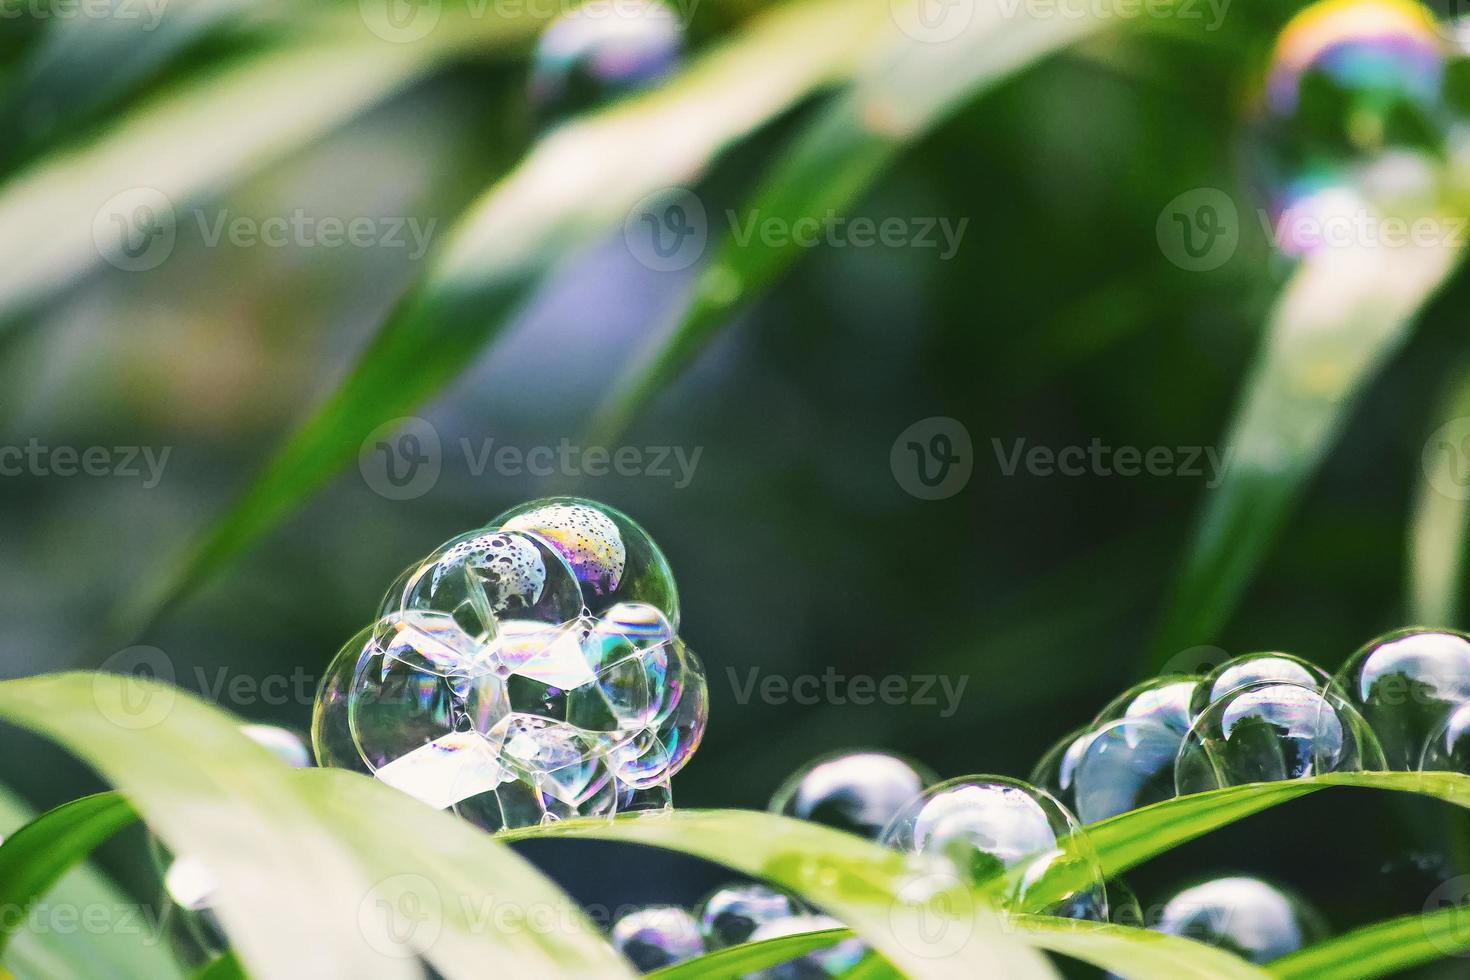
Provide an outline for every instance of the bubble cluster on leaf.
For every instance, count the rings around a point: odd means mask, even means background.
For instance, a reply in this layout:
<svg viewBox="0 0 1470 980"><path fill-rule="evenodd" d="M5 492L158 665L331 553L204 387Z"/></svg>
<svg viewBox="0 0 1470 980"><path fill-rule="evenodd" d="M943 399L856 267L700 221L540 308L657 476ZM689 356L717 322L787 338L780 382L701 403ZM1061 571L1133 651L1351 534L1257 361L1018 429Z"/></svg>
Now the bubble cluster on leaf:
<svg viewBox="0 0 1470 980"><path fill-rule="evenodd" d="M449 809L491 831L572 818L671 806L671 780L699 747L708 715L708 685L700 659L678 637L678 593L666 558L646 531L612 507L577 497L535 500L498 516L488 526L454 537L398 577L383 600L376 621L348 642L329 668L318 695L312 738L320 764L364 771L436 808Z"/></svg>

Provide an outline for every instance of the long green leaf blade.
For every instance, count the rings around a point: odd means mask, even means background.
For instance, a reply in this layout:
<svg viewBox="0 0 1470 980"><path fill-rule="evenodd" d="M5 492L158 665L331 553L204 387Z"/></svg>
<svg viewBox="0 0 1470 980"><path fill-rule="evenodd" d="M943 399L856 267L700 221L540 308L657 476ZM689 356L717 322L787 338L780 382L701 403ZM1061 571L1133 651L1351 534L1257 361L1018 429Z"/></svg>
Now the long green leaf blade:
<svg viewBox="0 0 1470 980"><path fill-rule="evenodd" d="M723 948L646 974L654 980L699 980L703 978L742 977L831 946L854 935L850 929L838 928L800 933Z"/></svg>
<svg viewBox="0 0 1470 980"><path fill-rule="evenodd" d="M1464 475L1470 436L1470 372L1462 370L1455 374L1439 417L1442 422L1428 438L1422 456L1422 477L1417 487L1410 526L1408 602L1411 621L1446 626L1457 625L1460 615L1467 532L1470 528L1470 487Z"/></svg>
<svg viewBox="0 0 1470 980"><path fill-rule="evenodd" d="M1041 948L1079 960L1123 977L1134 978L1196 978L1200 980L1265 980L1268 973L1230 953L1189 939L1138 928L1106 923L1041 916L1016 916L1009 922L1020 934Z"/></svg>
<svg viewBox="0 0 1470 980"><path fill-rule="evenodd" d="M871 0L801 0L756 18L742 35L711 52L671 84L555 130L520 165L471 208L419 284L392 315L345 381L290 439L245 494L124 617L130 627L149 618L264 533L357 454L366 435L440 391L497 334L546 273L572 249L615 227L641 198L675 184L693 182L716 155L818 87L847 73L886 23L887 4Z"/></svg>
<svg viewBox="0 0 1470 980"><path fill-rule="evenodd" d="M1284 980L1370 980L1470 950L1470 931L1465 928L1463 906L1455 905L1418 915L1406 916L1359 928L1278 959L1267 966L1271 974Z"/></svg>

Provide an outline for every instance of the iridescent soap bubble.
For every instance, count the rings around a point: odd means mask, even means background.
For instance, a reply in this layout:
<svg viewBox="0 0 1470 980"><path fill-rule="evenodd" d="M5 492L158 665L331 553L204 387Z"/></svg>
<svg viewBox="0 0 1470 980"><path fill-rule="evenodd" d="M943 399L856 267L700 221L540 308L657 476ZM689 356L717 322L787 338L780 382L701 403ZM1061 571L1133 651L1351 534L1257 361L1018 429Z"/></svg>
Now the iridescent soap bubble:
<svg viewBox="0 0 1470 980"><path fill-rule="evenodd" d="M1214 879L1179 891L1164 904L1159 920L1152 928L1160 932L1188 938L1223 949L1256 964L1263 964L1309 945L1326 936L1328 931L1320 915L1302 899L1279 887L1256 878L1240 876Z"/></svg>
<svg viewBox="0 0 1470 980"><path fill-rule="evenodd" d="M937 777L925 767L904 757L884 752L861 751L836 753L818 758L799 769L774 794L769 808L773 813L820 823L875 841L905 805L917 798Z"/></svg>
<svg viewBox="0 0 1470 980"><path fill-rule="evenodd" d="M1070 811L1076 813L1075 778L1076 767L1096 731L1094 727L1090 725L1071 732L1056 743L1045 753L1030 774L1029 782L1051 794Z"/></svg>
<svg viewBox="0 0 1470 980"><path fill-rule="evenodd" d="M1470 637L1455 631L1410 629L1391 633L1372 641L1352 656L1338 674L1337 681L1377 734L1390 768L1404 770L1417 768L1428 739L1444 725L1447 717L1460 705L1470 700Z"/></svg>
<svg viewBox="0 0 1470 980"><path fill-rule="evenodd" d="M791 960L752 974L746 980L826 980L846 975L856 967L868 953L868 947L858 938L849 938ZM827 916L803 914L778 919L765 923L752 934L749 941L764 941L811 932L842 928L842 923Z"/></svg>
<svg viewBox="0 0 1470 980"><path fill-rule="evenodd" d="M150 848L163 880L163 899L161 904L165 921L164 925L175 953L186 964L196 966L223 954L229 947L228 940L214 912L218 889L217 878L205 862L188 855L176 857L166 849L158 839L150 836ZM302 737L291 730L271 725L249 724L240 726L240 731L292 769L312 767L311 753Z"/></svg>
<svg viewBox="0 0 1470 980"><path fill-rule="evenodd" d="M1196 689L1190 704L1191 718L1198 717L1210 704L1236 689L1258 683L1274 681L1325 691L1334 686L1331 676L1315 664L1295 656L1279 652L1262 652L1243 655L1224 662L1208 674Z"/></svg>
<svg viewBox="0 0 1470 980"><path fill-rule="evenodd" d="M374 647L375 627L367 627L348 641L330 663L319 686L314 704L311 738L314 755L318 766L345 769L370 774L372 770L363 758L352 734L350 722L350 698L359 666Z"/></svg>
<svg viewBox="0 0 1470 980"><path fill-rule="evenodd" d="M682 62L682 31L673 9L655 0L590 0L556 18L541 35L534 52L529 87L531 104L542 118L560 118L651 86L674 73Z"/></svg>
<svg viewBox="0 0 1470 980"><path fill-rule="evenodd" d="M713 950L748 942L754 933L765 924L778 920L804 914L805 908L793 897L764 885L751 883L723 886L705 898L695 912L707 948Z"/></svg>
<svg viewBox="0 0 1470 980"><path fill-rule="evenodd" d="M644 603L661 611L675 630L679 625L679 600L673 574L663 553L647 532L629 517L612 507L582 498L558 497L529 502L499 515L491 524L509 530L530 533L549 543L563 556L581 585L583 600L592 615L601 616L618 603Z"/></svg>
<svg viewBox="0 0 1470 980"><path fill-rule="evenodd" d="M1186 735L1170 726L1147 717L1125 718L1102 724L1093 731L1075 762L1072 774L1072 791L1078 817L1087 824L1172 798L1175 794L1175 772L1176 760Z"/></svg>
<svg viewBox="0 0 1470 980"><path fill-rule="evenodd" d="M881 835L881 842L900 851L942 859L954 867L962 882L999 888L1003 907L1013 910L1062 914L1083 908L1087 916L1107 920L1108 906L1100 863L1077 819L1049 794L1022 781L996 776L967 776L939 783L902 808Z"/></svg>
<svg viewBox="0 0 1470 980"><path fill-rule="evenodd" d="M1109 722L1124 719L1146 720L1156 722L1183 733L1189 729L1191 723L1190 706L1202 679L1196 674L1172 674L1146 680L1130 688L1107 704L1093 720L1092 727L1096 728Z"/></svg>
<svg viewBox="0 0 1470 980"><path fill-rule="evenodd" d="M1461 113L1445 94L1444 74L1455 53L1430 11L1412 0L1323 0L1303 9L1287 24L1276 41L1260 98L1254 154L1269 200L1278 245L1287 255L1301 255L1332 244L1323 230L1358 216L1426 212L1439 196L1448 137Z"/></svg>
<svg viewBox="0 0 1470 980"><path fill-rule="evenodd" d="M1385 769L1382 753L1375 736L1356 709L1334 691L1324 691L1276 682L1264 682L1237 689L1213 703L1197 720L1180 749L1175 769L1176 789L1181 795L1241 784L1294 779L1327 773Z"/></svg>
<svg viewBox="0 0 1470 980"><path fill-rule="evenodd" d="M616 920L611 929L612 945L640 970L647 972L663 968L701 955L705 950L698 924L689 912L679 907L666 905L644 908L629 913Z"/></svg>

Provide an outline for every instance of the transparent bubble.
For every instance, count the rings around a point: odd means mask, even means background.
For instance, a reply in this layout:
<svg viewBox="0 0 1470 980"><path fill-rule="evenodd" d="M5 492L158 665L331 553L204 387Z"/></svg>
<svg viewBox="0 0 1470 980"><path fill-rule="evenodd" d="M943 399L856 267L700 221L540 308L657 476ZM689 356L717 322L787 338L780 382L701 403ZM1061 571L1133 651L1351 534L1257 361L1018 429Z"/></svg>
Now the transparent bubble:
<svg viewBox="0 0 1470 980"><path fill-rule="evenodd" d="M1446 93L1445 76L1457 53L1428 9L1410 0L1321 0L1296 14L1278 36L1262 87L1251 150L1283 252L1296 257L1329 245L1321 229L1367 214L1377 216L1429 210L1442 193L1443 165L1462 113Z"/></svg>
<svg viewBox="0 0 1470 980"><path fill-rule="evenodd" d="M679 627L679 601L673 575L663 554L651 537L633 520L614 508L584 498L560 497L532 501L501 514L491 524L505 529L530 533L546 541L564 557L582 587L583 601L593 616L601 616L620 603L643 603L660 610L674 629Z"/></svg>
<svg viewBox="0 0 1470 980"><path fill-rule="evenodd" d="M531 104L543 118L559 118L648 87L671 75L681 63L683 46L681 29L673 9L653 0L592 0L557 17L542 34L534 52L529 87Z"/></svg>
<svg viewBox="0 0 1470 980"><path fill-rule="evenodd" d="M1226 877L1208 881L1180 891L1164 904L1158 923L1153 926L1156 931L1188 938L1226 950L1256 964L1263 964L1325 938L1328 932L1320 915L1304 901L1288 891L1253 877Z"/></svg>
<svg viewBox="0 0 1470 980"><path fill-rule="evenodd" d="M1258 683L1275 681L1323 691L1333 687L1332 677L1315 664L1293 655L1277 652L1263 652L1243 655L1226 661L1209 673L1195 691L1190 704L1191 717L1196 718L1213 702L1236 689Z"/></svg>
<svg viewBox="0 0 1470 980"><path fill-rule="evenodd" d="M453 660L475 655L479 646L495 638L505 622L516 622L520 636L536 628L559 627L579 617L583 604L581 588L565 558L551 544L535 536L515 530L487 528L461 535L439 547L402 583L386 594L380 615L385 623L408 617L418 629L438 641L425 653Z"/></svg>
<svg viewBox="0 0 1470 980"><path fill-rule="evenodd" d="M1384 769L1384 761L1377 740L1362 717L1345 699L1335 693L1276 682L1265 682L1238 689L1217 700L1199 717L1180 749L1175 770L1176 788L1180 795L1247 783L1286 780L1327 773Z"/></svg>
<svg viewBox="0 0 1470 980"><path fill-rule="evenodd" d="M772 812L837 828L875 841L903 807L918 797L926 787L938 781L937 777L925 767L904 757L882 752L860 751L832 754L812 761L788 778L773 796L769 808Z"/></svg>
<svg viewBox="0 0 1470 980"><path fill-rule="evenodd" d="M750 975L749 980L821 980L844 976L854 969L868 953L868 947L859 939L851 938ZM750 937L750 941L762 941L816 931L842 928L842 923L827 916L805 914L786 917L764 923Z"/></svg>
<svg viewBox="0 0 1470 980"><path fill-rule="evenodd" d="M1186 735L1174 728L1149 718L1123 718L1105 724L1091 732L1075 763L1072 778L1076 812L1081 821L1088 824L1171 798L1175 795L1175 764Z"/></svg>
<svg viewBox="0 0 1470 980"><path fill-rule="evenodd" d="M1444 771L1470 774L1470 704L1466 704L1449 713L1439 728L1427 739L1418 768L1424 771Z"/></svg>
<svg viewBox="0 0 1470 980"><path fill-rule="evenodd" d="M1075 777L1076 766L1096 731L1094 727L1090 725L1070 733L1057 742L1046 752L1033 770L1029 779L1030 783L1053 795L1068 810L1076 812Z"/></svg>
<svg viewBox="0 0 1470 980"><path fill-rule="evenodd" d="M1187 732L1191 723L1190 705L1203 677L1179 674L1152 678L1135 685L1106 705L1093 720L1092 727L1096 728L1106 723L1124 718L1150 720L1165 725L1182 733Z"/></svg>
<svg viewBox="0 0 1470 980"><path fill-rule="evenodd" d="M1375 731L1391 769L1407 770L1417 768L1429 737L1443 726L1447 717L1461 704L1470 700L1470 637L1454 631L1410 629L1392 633L1373 641L1355 653L1338 673L1337 682Z"/></svg>
<svg viewBox="0 0 1470 980"><path fill-rule="evenodd" d="M1082 909L1086 915L1107 919L1108 908L1100 863L1077 819L1049 794L1019 780L995 776L967 776L939 783L902 808L882 834L881 842L898 850L947 860L965 881L978 885L1002 877L1003 908L1064 914Z"/></svg>
<svg viewBox="0 0 1470 980"><path fill-rule="evenodd" d="M614 947L639 969L645 972L656 970L701 955L705 950L698 923L688 911L675 906L653 906L628 913L614 923L611 930L611 939Z"/></svg>
<svg viewBox="0 0 1470 980"><path fill-rule="evenodd" d="M760 927L770 922L803 914L805 910L800 902L788 895L764 885L751 883L725 886L711 893L698 907L696 914L707 948L712 950L747 942Z"/></svg>
<svg viewBox="0 0 1470 980"><path fill-rule="evenodd" d="M311 739L317 764L323 767L340 768L365 773L371 773L352 735L349 717L350 696L360 663L373 647L374 627L369 627L362 630L346 643L330 664L319 687L314 705Z"/></svg>

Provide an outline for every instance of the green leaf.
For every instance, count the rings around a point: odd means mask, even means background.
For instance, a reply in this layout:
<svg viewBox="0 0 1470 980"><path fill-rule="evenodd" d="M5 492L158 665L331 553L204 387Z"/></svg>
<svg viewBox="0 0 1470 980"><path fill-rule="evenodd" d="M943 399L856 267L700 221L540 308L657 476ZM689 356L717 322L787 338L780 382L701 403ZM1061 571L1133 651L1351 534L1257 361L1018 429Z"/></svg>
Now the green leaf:
<svg viewBox="0 0 1470 980"><path fill-rule="evenodd" d="M153 682L110 675L65 674L0 683L0 718L54 739L97 768L148 820L150 827L172 851L202 860L220 884L216 910L241 960L258 976L307 978L330 972L388 978L417 976L412 956L421 955L450 978L481 976L488 959L515 975L546 975L561 971L610 977L631 976L630 970L565 895L516 855L462 821L434 811L364 776L331 770L292 771L238 730L238 720L182 692ZM554 913L557 928L500 928L506 914L526 919L537 913ZM30 860L46 860L27 845Z"/></svg>
<svg viewBox="0 0 1470 980"><path fill-rule="evenodd" d="M843 922L901 972L914 978L1031 977L1056 975L1044 958L1004 933L997 916L973 892L953 888L953 877L916 867L898 853L826 827L765 813L732 811L681 811L633 816L612 821L571 821L502 834L503 839L572 837L642 844L693 855L768 881L809 902Z"/></svg>
<svg viewBox="0 0 1470 980"><path fill-rule="evenodd" d="M901 152L946 119L956 107L1030 63L1102 27L1102 18L1006 16L1002 7L982 5L963 33L941 44L905 36L813 121L774 165L740 213L796 227L851 208ZM671 330L640 356L601 409L593 425L595 441L611 444L639 410L692 361L731 315L788 270L804 251L794 238L777 247L755 238L742 243L733 233L725 238L696 281L690 300Z"/></svg>
<svg viewBox="0 0 1470 980"><path fill-rule="evenodd" d="M653 980L698 980L704 978L741 977L797 958L811 952L831 946L854 935L850 929L838 928L801 933L727 947L647 974Z"/></svg>
<svg viewBox="0 0 1470 980"><path fill-rule="evenodd" d="M1198 978L1202 980L1264 980L1269 974L1235 955L1193 940L1128 926L1046 916L1016 916L1007 922L1021 935L1041 948L1073 958L1124 977L1135 978Z"/></svg>
<svg viewBox="0 0 1470 980"><path fill-rule="evenodd" d="M1284 980L1364 980L1388 975L1443 958L1458 955L1470 948L1470 931L1465 928L1465 910L1461 904L1423 914L1407 916L1359 928L1278 959L1267 965L1271 974Z"/></svg>
<svg viewBox="0 0 1470 980"><path fill-rule="evenodd" d="M232 954L227 954L213 960L195 974L194 980L248 980L237 958Z"/></svg>
<svg viewBox="0 0 1470 980"><path fill-rule="evenodd" d="M260 536L358 453L366 435L437 393L495 336L550 269L572 251L621 223L641 197L695 180L716 155L818 87L846 73L887 21L888 4L879 0L799 0L753 19L740 35L708 53L668 85L568 124L550 133L463 218L418 285L390 317L349 376L281 450L245 494L124 616L126 630L146 621Z"/></svg>
<svg viewBox="0 0 1470 980"><path fill-rule="evenodd" d="M49 884L45 896L46 907L91 915L102 909L118 927L87 935L87 942L78 942L75 936L56 930L20 933L6 944L0 936L0 960L20 980L70 980L81 977L108 977L120 980L177 980L180 976L177 966L135 902L97 871L79 864L87 857L83 852ZM29 808L0 788L0 840L13 841L32 819ZM0 889L7 897L0 900L0 908L30 908L29 903L12 904L15 891L10 886L11 869L0 871ZM0 917L0 927L24 926L8 917Z"/></svg>
<svg viewBox="0 0 1470 980"><path fill-rule="evenodd" d="M1232 612L1302 490L1331 447L1362 390L1406 340L1418 312L1447 279L1459 260L1460 249L1443 244L1430 246L1331 248L1309 254L1297 269L1273 311L1261 349L1224 443L1227 448L1223 480L1210 494L1155 643L1153 661L1159 665L1179 651L1212 641Z"/></svg>
<svg viewBox="0 0 1470 980"><path fill-rule="evenodd" d="M1459 622L1467 530L1470 526L1470 488L1463 472L1470 425L1470 371L1460 369L1455 373L1438 417L1442 422L1428 438L1422 456L1421 478L1415 494L1410 531L1408 602L1411 621L1452 627Z"/></svg>

